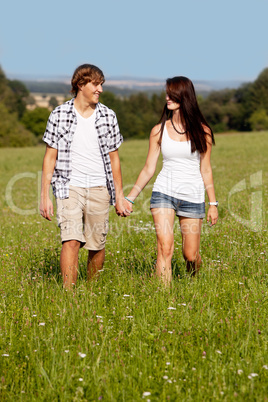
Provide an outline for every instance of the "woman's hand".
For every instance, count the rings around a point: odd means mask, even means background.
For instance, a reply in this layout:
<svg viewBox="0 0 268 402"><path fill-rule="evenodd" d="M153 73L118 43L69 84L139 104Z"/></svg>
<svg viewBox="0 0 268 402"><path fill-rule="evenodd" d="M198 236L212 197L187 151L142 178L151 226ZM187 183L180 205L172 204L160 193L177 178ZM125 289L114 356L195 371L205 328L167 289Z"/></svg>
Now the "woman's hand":
<svg viewBox="0 0 268 402"><path fill-rule="evenodd" d="M217 206L211 205L208 210L207 217L207 222L209 223L211 220L210 226L212 226L216 224L218 219L218 210Z"/></svg>
<svg viewBox="0 0 268 402"><path fill-rule="evenodd" d="M131 202L126 199L125 198L125 203L126 211L127 211L129 215L133 212L133 204Z"/></svg>
<svg viewBox="0 0 268 402"><path fill-rule="evenodd" d="M131 213L133 212L132 203L131 203L123 197L122 197L116 200L115 208L117 216L125 217L130 216Z"/></svg>

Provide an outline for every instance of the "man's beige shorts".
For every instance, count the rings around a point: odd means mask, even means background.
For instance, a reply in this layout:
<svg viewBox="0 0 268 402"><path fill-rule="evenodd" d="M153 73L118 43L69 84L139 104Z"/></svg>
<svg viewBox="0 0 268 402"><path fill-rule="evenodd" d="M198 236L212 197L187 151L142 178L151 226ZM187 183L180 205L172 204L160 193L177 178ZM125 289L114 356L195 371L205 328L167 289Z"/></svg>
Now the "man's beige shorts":
<svg viewBox="0 0 268 402"><path fill-rule="evenodd" d="M110 196L106 187L82 188L70 186L69 193L69 198L65 199L57 199L57 217L58 225L61 230L61 238L62 242L73 240L81 241L81 246L89 250L101 250L105 247L106 237L108 232L109 220L109 206Z"/></svg>

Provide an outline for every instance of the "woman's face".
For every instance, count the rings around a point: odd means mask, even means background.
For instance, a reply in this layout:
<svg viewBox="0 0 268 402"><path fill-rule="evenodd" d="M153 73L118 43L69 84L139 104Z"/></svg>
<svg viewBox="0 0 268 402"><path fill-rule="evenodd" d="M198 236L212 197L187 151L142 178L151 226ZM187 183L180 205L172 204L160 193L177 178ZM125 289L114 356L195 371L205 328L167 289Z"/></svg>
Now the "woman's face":
<svg viewBox="0 0 268 402"><path fill-rule="evenodd" d="M166 94L166 98L167 106L168 109L174 111L179 109L180 108L180 104L175 102L169 98L168 94Z"/></svg>

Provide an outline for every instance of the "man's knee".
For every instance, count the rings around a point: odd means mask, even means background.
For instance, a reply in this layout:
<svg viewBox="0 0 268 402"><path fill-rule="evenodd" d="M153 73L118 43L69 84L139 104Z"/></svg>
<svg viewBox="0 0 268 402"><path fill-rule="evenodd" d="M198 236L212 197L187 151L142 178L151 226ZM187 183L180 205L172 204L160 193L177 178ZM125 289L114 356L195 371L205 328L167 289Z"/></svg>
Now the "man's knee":
<svg viewBox="0 0 268 402"><path fill-rule="evenodd" d="M62 249L70 252L74 252L75 253L79 251L81 244L79 241L75 240L67 240L69 241L64 241L62 244Z"/></svg>

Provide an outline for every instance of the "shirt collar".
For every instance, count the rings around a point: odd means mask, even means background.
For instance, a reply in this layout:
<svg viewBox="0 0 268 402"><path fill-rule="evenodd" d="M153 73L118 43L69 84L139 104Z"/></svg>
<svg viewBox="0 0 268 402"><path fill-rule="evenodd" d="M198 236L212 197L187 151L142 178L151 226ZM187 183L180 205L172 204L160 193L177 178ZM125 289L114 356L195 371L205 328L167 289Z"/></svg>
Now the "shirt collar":
<svg viewBox="0 0 268 402"><path fill-rule="evenodd" d="M98 103L96 106L96 121L101 117L105 117L105 106L99 102ZM67 101L68 107L69 105L67 112L73 114L73 116L75 116L74 103L75 98L70 99L72 100Z"/></svg>
<svg viewBox="0 0 268 402"><path fill-rule="evenodd" d="M72 98L72 99L66 102L68 106L67 110L67 114L69 114L69 113L73 115L75 118L74 103L74 99L76 98Z"/></svg>
<svg viewBox="0 0 268 402"><path fill-rule="evenodd" d="M96 106L96 121L101 117L105 117L105 106L99 102Z"/></svg>

